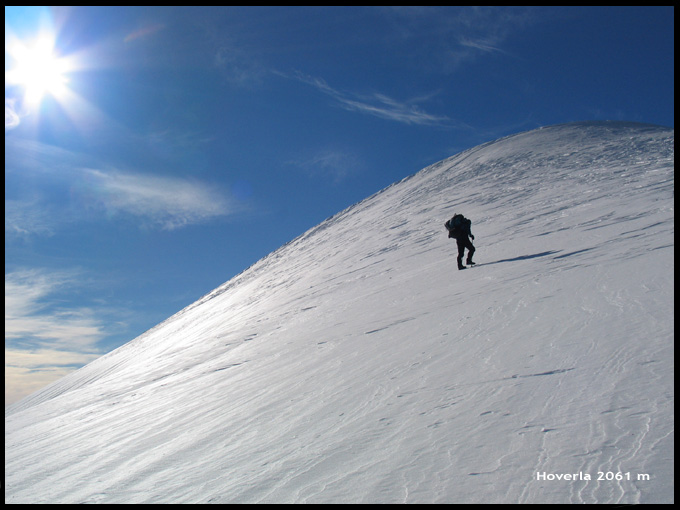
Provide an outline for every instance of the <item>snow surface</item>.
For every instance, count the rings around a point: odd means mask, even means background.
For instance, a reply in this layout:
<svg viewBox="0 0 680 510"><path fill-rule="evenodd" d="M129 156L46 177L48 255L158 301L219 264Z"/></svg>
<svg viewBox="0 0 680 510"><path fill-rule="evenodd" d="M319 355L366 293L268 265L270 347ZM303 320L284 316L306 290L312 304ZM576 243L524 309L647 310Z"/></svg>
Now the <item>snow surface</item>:
<svg viewBox="0 0 680 510"><path fill-rule="evenodd" d="M255 503L442 503L672 503L674 495L673 281L674 277L674 129L630 123L576 123L540 129L484 144L429 167L326 220L138 338L5 410L6 503ZM457 271L455 242L448 239L443 224L456 211L472 219L478 267Z"/></svg>

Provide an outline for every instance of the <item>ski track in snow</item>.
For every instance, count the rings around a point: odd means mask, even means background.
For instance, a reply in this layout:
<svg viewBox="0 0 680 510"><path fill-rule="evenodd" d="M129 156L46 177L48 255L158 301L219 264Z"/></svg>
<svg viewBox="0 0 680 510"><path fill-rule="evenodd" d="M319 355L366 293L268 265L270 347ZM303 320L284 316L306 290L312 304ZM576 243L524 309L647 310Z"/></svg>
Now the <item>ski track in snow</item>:
<svg viewBox="0 0 680 510"><path fill-rule="evenodd" d="M673 502L673 422L674 130L626 123L587 123L549 127L484 144L431 166L326 220L141 336L6 410L6 503L630 503ZM456 211L472 218L479 265L472 271L456 271L455 242L446 238L443 223ZM536 474L588 474L592 480L540 480ZM599 473L630 473L632 480L597 480Z"/></svg>

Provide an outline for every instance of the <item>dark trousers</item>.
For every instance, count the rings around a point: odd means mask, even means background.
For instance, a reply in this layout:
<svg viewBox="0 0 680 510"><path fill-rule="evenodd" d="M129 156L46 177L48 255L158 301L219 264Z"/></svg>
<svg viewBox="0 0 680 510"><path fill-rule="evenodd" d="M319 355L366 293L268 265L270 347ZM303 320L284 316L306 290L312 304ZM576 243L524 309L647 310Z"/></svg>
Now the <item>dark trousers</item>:
<svg viewBox="0 0 680 510"><path fill-rule="evenodd" d="M472 244L468 236L462 236L456 239L457 243L458 251L458 258L457 256L458 267L461 267L465 249L468 248L468 254L466 263L470 263L472 261L472 257L475 251L475 248Z"/></svg>

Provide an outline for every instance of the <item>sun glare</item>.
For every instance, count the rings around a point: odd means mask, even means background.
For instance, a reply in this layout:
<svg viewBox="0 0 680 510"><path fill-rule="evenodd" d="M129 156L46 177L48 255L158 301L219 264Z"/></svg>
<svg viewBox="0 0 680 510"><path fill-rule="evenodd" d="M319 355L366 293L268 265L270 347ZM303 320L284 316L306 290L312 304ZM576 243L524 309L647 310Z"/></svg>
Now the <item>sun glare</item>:
<svg viewBox="0 0 680 510"><path fill-rule="evenodd" d="M20 86L24 88L24 99L27 104L37 105L47 93L58 99L62 96L65 91L68 80L66 74L69 70L67 60L55 55L54 39L47 36L41 36L30 46L18 41L8 50L15 62L15 66L11 70L6 72L6 83Z"/></svg>

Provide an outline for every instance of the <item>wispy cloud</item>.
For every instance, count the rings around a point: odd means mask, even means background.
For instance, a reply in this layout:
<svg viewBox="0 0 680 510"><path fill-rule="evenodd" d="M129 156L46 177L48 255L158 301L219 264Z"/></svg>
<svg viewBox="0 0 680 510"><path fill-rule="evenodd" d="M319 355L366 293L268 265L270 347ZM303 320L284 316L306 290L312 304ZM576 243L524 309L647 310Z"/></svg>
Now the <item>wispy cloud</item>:
<svg viewBox="0 0 680 510"><path fill-rule="evenodd" d="M346 110L370 115L389 120L407 124L422 125L451 125L453 120L446 116L431 114L418 107L415 103L423 99L417 98L406 101L399 101L380 93L364 95L341 91L332 87L323 79L306 75L297 71L292 77L315 88L333 99L335 103Z"/></svg>
<svg viewBox="0 0 680 510"><path fill-rule="evenodd" d="M170 230L207 221L236 212L234 204L227 193L219 188L195 179L106 168L91 157L41 143L11 139L6 141L6 177L18 182L29 177L34 184L30 197L14 196L6 197L5 233L13 235L37 234L50 235L65 225L84 221L133 218L140 227Z"/></svg>
<svg viewBox="0 0 680 510"><path fill-rule="evenodd" d="M520 7L477 6L473 7L397 7L382 9L387 21L392 23L395 36L393 44L397 45L414 60L429 69L449 74L458 71L461 66L492 55L512 55L508 48L508 41L517 33L546 16L543 11L539 17L534 7Z"/></svg>
<svg viewBox="0 0 680 510"><path fill-rule="evenodd" d="M20 123L20 117L19 113L16 108L16 99L5 97L5 127L6 131L16 128Z"/></svg>
<svg viewBox="0 0 680 510"><path fill-rule="evenodd" d="M150 24L131 32L125 36L124 41L126 43L130 43L141 39L145 39L165 29L166 25L162 23L153 23L155 24Z"/></svg>
<svg viewBox="0 0 680 510"><path fill-rule="evenodd" d="M206 184L176 177L166 177L118 172L105 172L98 169L83 170L91 184L88 191L95 194L95 198L106 209L108 214L127 214L140 218L145 224L170 230L191 224L198 223L220 216L228 215L232 210L229 201L220 193Z"/></svg>
<svg viewBox="0 0 680 510"><path fill-rule="evenodd" d="M489 53L496 52L504 52L498 45L498 41L494 38L478 38L474 39L465 37L462 37L458 40L461 46L478 50Z"/></svg>
<svg viewBox="0 0 680 510"><path fill-rule="evenodd" d="M64 215L50 210L51 208L40 203L37 199L15 200L11 200L5 199L5 233L9 235L29 236L31 235L52 236L55 232L59 224L65 221Z"/></svg>
<svg viewBox="0 0 680 510"><path fill-rule="evenodd" d="M58 305L66 299L66 293L80 286L79 282L82 275L76 271L51 272L33 269L17 271L5 274L5 394L6 404L14 401L61 377L67 373L100 356L98 344L106 335L104 328L94 311L86 307L66 308Z"/></svg>
<svg viewBox="0 0 680 510"><path fill-rule="evenodd" d="M66 287L73 287L78 280L76 272L57 272L51 273L39 270L21 270L5 274L5 338L10 340L20 338L30 341L33 345L41 345L45 342L54 345L91 351L104 334L100 324L94 317L91 309L81 308L65 310L51 306L51 301L48 297L59 293Z"/></svg>
<svg viewBox="0 0 680 510"><path fill-rule="evenodd" d="M24 350L11 348L5 348L5 406L14 403L55 381L56 381L97 358L99 354L86 353L51 349Z"/></svg>

